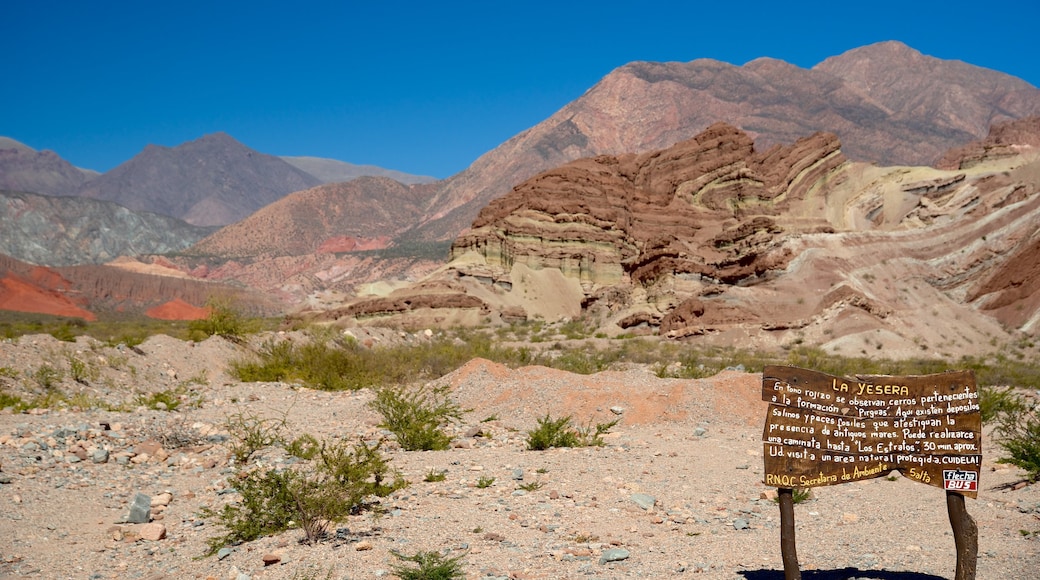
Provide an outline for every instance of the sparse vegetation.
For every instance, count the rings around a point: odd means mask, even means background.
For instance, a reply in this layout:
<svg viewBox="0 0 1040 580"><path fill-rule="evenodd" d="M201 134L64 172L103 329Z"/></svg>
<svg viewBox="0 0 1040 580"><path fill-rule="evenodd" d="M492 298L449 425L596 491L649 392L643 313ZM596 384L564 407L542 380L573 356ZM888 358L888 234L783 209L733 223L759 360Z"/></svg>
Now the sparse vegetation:
<svg viewBox="0 0 1040 580"><path fill-rule="evenodd" d="M206 303L210 313L206 318L190 321L188 325L191 336L196 339L205 338L216 335L234 341L240 341L244 335L258 331L260 327L259 321L254 319L247 319L235 309L228 299L211 299Z"/></svg>
<svg viewBox="0 0 1040 580"><path fill-rule="evenodd" d="M487 476L481 476L476 483L476 487L482 489L490 487L494 484L496 478Z"/></svg>
<svg viewBox="0 0 1040 580"><path fill-rule="evenodd" d="M430 470L424 478L424 482L430 482L428 483L445 481L447 475L446 471Z"/></svg>
<svg viewBox="0 0 1040 580"><path fill-rule="evenodd" d="M599 423L594 426L590 423L583 427L573 427L572 422L572 417L553 418L549 414L538 420L538 427L528 432L527 446L529 450L544 450L555 447L573 447L600 446L604 444L602 436L618 423L618 420L605 423Z"/></svg>
<svg viewBox="0 0 1040 580"><path fill-rule="evenodd" d="M1020 399L1012 397L1010 401L1003 404L996 416L997 426L995 430L997 444L1008 454L1002 458L997 462L1014 465L1025 470L1030 481L1040 481L1040 413L1037 408L1032 408Z"/></svg>
<svg viewBox="0 0 1040 580"><path fill-rule="evenodd" d="M403 449L410 451L425 450L443 450L449 448L451 439L442 429L449 423L461 419L463 410L449 398L447 387L403 387L391 386L379 389L374 400L370 404L373 409L382 415L383 421L380 426L392 432Z"/></svg>
<svg viewBox="0 0 1040 580"><path fill-rule="evenodd" d="M241 472L236 480L236 488L241 498L237 503L225 505L220 511L207 510L203 515L217 520L226 533L209 539L210 554L227 545L248 541L298 527L304 530L306 541L312 543L323 538L328 530L328 526L365 507L365 499L370 496L384 497L408 484L399 475L391 472L378 444L371 446L360 440L351 446L343 441L321 443L313 461L292 468L278 469L251 469Z"/></svg>
<svg viewBox="0 0 1040 580"><path fill-rule="evenodd" d="M267 418L248 412L240 412L226 418L226 428L230 436L228 444L232 456L238 464L245 465L258 451L282 441L282 432L286 426L285 418Z"/></svg>
<svg viewBox="0 0 1040 580"><path fill-rule="evenodd" d="M396 551L390 551L399 561L411 563L415 565L403 564L392 564L392 574L403 580L453 580L465 578L465 574L462 568L462 561L464 554L448 557L437 552L419 552L408 557Z"/></svg>

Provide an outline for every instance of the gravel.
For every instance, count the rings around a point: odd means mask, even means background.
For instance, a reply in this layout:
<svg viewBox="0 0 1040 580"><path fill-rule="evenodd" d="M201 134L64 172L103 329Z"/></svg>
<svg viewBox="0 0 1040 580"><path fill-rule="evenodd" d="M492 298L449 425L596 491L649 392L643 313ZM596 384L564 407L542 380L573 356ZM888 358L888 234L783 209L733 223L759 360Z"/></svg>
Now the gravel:
<svg viewBox="0 0 1040 580"><path fill-rule="evenodd" d="M80 384L66 377L59 388L86 394L113 405L125 405L139 394L181 388L185 400L176 412L129 406L130 411L55 409L26 415L0 411L0 578L335 578L387 578L398 561L392 554L434 550L463 557L466 578L647 578L695 576L699 578L783 578L775 490L762 484L760 376L734 370L703 380L661 379L641 367L584 376L534 366L512 370L479 358L440 380L467 411L463 423L452 427L455 447L445 452L404 452L391 443L385 454L411 485L379 501L380 512L362 512L334 525L326 541L307 546L299 529L225 549L206 557L207 541L222 530L203 513L238 499L234 486L239 467L230 459L227 418L247 415L285 420L290 434L311 433L314 437L376 440L385 435L368 405L371 391L327 393L280 383L237 383L226 374L228 360L245 355L244 347L216 338L196 344L155 336L134 350L104 347L87 339L65 344L41 335L0 343L0 385L28 397L37 389L28 377L44 363L63 368L69 354L96 362L100 374ZM809 500L795 506L800 564L805 571L829 571L826 578L952 578L956 562L943 491L895 475L814 490ZM995 462L1001 451L984 435L984 470L979 498L967 504L980 529L978 578L1034 580L1040 564L1040 485L1021 485L1024 472ZM527 451L526 434L545 414L572 415L577 423L622 420L606 434L604 447ZM286 454L270 449L252 459L266 466L286 465ZM149 523L129 523L128 516L147 510ZM444 481L425 482L427 473L445 471Z"/></svg>

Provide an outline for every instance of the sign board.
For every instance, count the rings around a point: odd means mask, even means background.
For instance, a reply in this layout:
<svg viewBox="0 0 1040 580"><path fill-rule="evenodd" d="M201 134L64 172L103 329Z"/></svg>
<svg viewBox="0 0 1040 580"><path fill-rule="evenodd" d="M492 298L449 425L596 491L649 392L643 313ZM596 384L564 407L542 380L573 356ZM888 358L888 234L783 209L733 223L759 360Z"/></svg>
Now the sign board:
<svg viewBox="0 0 1040 580"><path fill-rule="evenodd" d="M804 488L845 483L883 476L896 469L910 479L973 498L977 497L981 462L981 418L974 375L970 370L917 376L883 376L865 375L850 379L794 367L768 366L763 370L762 397L769 405L763 433L765 484L781 488Z"/></svg>

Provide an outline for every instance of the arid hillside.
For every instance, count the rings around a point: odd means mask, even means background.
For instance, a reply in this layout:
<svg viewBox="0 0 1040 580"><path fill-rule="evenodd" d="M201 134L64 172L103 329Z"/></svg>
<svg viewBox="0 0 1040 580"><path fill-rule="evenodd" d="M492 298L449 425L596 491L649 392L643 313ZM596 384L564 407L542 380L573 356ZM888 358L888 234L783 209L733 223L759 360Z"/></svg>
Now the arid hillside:
<svg viewBox="0 0 1040 580"><path fill-rule="evenodd" d="M881 350L898 356L970 354L993 349L1033 330L1040 315L1040 295L1035 284L1040 203L1040 152L1028 143L1003 146L995 158L982 157L956 171L919 167L881 167L846 160L835 135L821 134L758 152L746 132L718 123L693 139L660 151L580 160L537 175L487 206L452 248L453 260L425 280L380 297L363 297L330 312L304 314L348 325L394 324L407 327L531 319L588 318L599 321L607 333L632 332L747 346L774 347L808 342L848 355ZM1036 120L1026 119L1014 128L996 127L994 135L1027 135Z"/></svg>

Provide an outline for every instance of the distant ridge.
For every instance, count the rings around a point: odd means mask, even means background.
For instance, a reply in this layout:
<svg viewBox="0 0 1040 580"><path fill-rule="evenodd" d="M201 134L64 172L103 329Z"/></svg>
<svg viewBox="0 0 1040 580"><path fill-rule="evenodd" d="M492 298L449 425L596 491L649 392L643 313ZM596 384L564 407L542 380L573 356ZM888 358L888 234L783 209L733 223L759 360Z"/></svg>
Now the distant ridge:
<svg viewBox="0 0 1040 580"><path fill-rule="evenodd" d="M292 192L319 185L322 181L277 157L252 150L225 133L214 133L172 148L150 145L130 160L82 186L77 193L81 196L112 201L133 210L153 212L178 218L195 225L208 226L233 223Z"/></svg>
<svg viewBox="0 0 1040 580"><path fill-rule="evenodd" d="M428 176L414 175L399 171L386 169L372 165L358 165L338 160L314 157L300 157L282 156L281 159L327 183L346 182L362 176L386 177L407 185L437 182L437 178Z"/></svg>
<svg viewBox="0 0 1040 580"><path fill-rule="evenodd" d="M28 191L48 195L71 195L88 180L96 176L96 172L84 170L75 167L52 151L38 151L22 143L8 137L0 137L0 190Z"/></svg>
<svg viewBox="0 0 1040 580"><path fill-rule="evenodd" d="M632 62L613 71L579 97L542 122L522 132L480 157L466 170L446 180L430 206L437 209L409 236L414 239L451 239L468 226L486 204L537 173L580 158L664 149L694 136L715 122L723 121L748 133L760 150L777 143L790 143L820 130L837 134L849 159L887 165L930 165L949 149L984 137L993 123L1040 114L1040 90L1010 75L961 62L929 57L899 42L889 41L858 48L828 59L809 70L772 58L760 58L739 66L708 59L685 62Z"/></svg>

